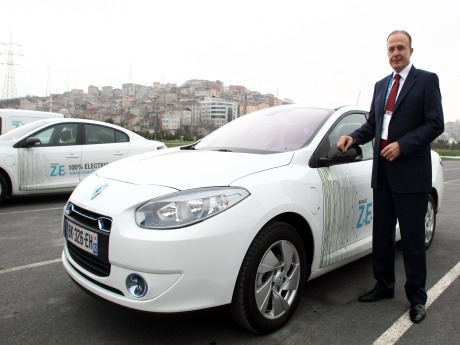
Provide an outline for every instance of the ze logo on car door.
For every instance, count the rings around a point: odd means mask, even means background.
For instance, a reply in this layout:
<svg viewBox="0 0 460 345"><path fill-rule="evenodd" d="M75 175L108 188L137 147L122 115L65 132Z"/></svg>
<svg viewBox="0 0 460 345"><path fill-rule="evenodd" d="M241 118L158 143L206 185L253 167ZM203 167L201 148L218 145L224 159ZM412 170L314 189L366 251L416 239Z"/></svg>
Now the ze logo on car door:
<svg viewBox="0 0 460 345"><path fill-rule="evenodd" d="M64 165L55 164L51 164L51 175L52 177L63 176L66 174L65 167Z"/></svg>
<svg viewBox="0 0 460 345"><path fill-rule="evenodd" d="M363 200L359 200L359 204L358 211L359 209L358 215L359 213L358 219L358 223L357 221L356 228L358 229L364 226L369 225L372 223L372 219L373 203L371 202L367 202L367 198Z"/></svg>

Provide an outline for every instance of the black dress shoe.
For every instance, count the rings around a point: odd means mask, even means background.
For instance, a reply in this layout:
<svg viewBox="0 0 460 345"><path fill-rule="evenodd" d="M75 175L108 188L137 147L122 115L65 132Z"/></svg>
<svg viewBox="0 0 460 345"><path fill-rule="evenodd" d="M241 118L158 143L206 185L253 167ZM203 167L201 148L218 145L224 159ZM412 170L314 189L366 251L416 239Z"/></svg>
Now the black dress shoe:
<svg viewBox="0 0 460 345"><path fill-rule="evenodd" d="M410 313L409 311L410 320L414 323L419 323L423 321L426 315L425 309L424 305L420 304L413 304L412 306L411 304Z"/></svg>
<svg viewBox="0 0 460 345"><path fill-rule="evenodd" d="M391 292L383 292L378 290L374 288L374 289L367 293L361 296L359 299L360 302L373 302L378 301L382 299L393 298L394 294Z"/></svg>

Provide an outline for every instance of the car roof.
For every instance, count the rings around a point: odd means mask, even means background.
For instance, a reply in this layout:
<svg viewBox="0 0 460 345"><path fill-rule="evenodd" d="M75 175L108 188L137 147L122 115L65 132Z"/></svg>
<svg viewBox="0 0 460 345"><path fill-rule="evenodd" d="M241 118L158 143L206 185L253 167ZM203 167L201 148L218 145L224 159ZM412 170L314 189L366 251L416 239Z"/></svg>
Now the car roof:
<svg viewBox="0 0 460 345"><path fill-rule="evenodd" d="M115 128L123 130L127 130L126 129L118 125L102 121L96 120L85 119L77 118L48 118L44 119L41 119L42 122L47 124L72 122L77 123L82 123L93 124L104 125Z"/></svg>
<svg viewBox="0 0 460 345"><path fill-rule="evenodd" d="M347 110L351 110L368 111L369 109L365 107L357 105L332 104L317 104L311 103L313 104L299 103L295 103L293 104L289 104L280 106L280 107L293 108L312 108L325 109L334 110L336 111L340 109Z"/></svg>
<svg viewBox="0 0 460 345"><path fill-rule="evenodd" d="M97 120L84 119L78 118L70 118L66 117L68 118L48 118L42 119L45 121L50 123L57 122L68 122L70 121L75 122L94 123L98 123L111 124L109 123Z"/></svg>

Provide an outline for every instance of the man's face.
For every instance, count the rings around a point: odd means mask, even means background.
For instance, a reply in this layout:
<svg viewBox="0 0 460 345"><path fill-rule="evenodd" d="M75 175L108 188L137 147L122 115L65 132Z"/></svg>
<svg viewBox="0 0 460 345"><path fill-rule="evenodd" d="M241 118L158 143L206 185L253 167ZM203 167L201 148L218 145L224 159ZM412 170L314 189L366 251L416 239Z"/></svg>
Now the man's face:
<svg viewBox="0 0 460 345"><path fill-rule="evenodd" d="M397 33L392 35L388 38L387 45L387 52L390 64L394 70L398 73L402 71L410 62L410 58L414 49L409 46L409 40L407 36L401 33Z"/></svg>

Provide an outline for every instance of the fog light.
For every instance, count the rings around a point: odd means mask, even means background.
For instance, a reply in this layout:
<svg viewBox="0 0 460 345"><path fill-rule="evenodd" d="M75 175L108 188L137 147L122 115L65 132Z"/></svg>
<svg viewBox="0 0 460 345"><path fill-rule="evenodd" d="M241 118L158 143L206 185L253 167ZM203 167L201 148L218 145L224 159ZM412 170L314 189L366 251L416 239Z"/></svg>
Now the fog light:
<svg viewBox="0 0 460 345"><path fill-rule="evenodd" d="M147 293L148 288L147 283L144 278L137 274L131 274L127 277L126 282L126 286L128 291L132 296L136 298L140 298L144 297Z"/></svg>

